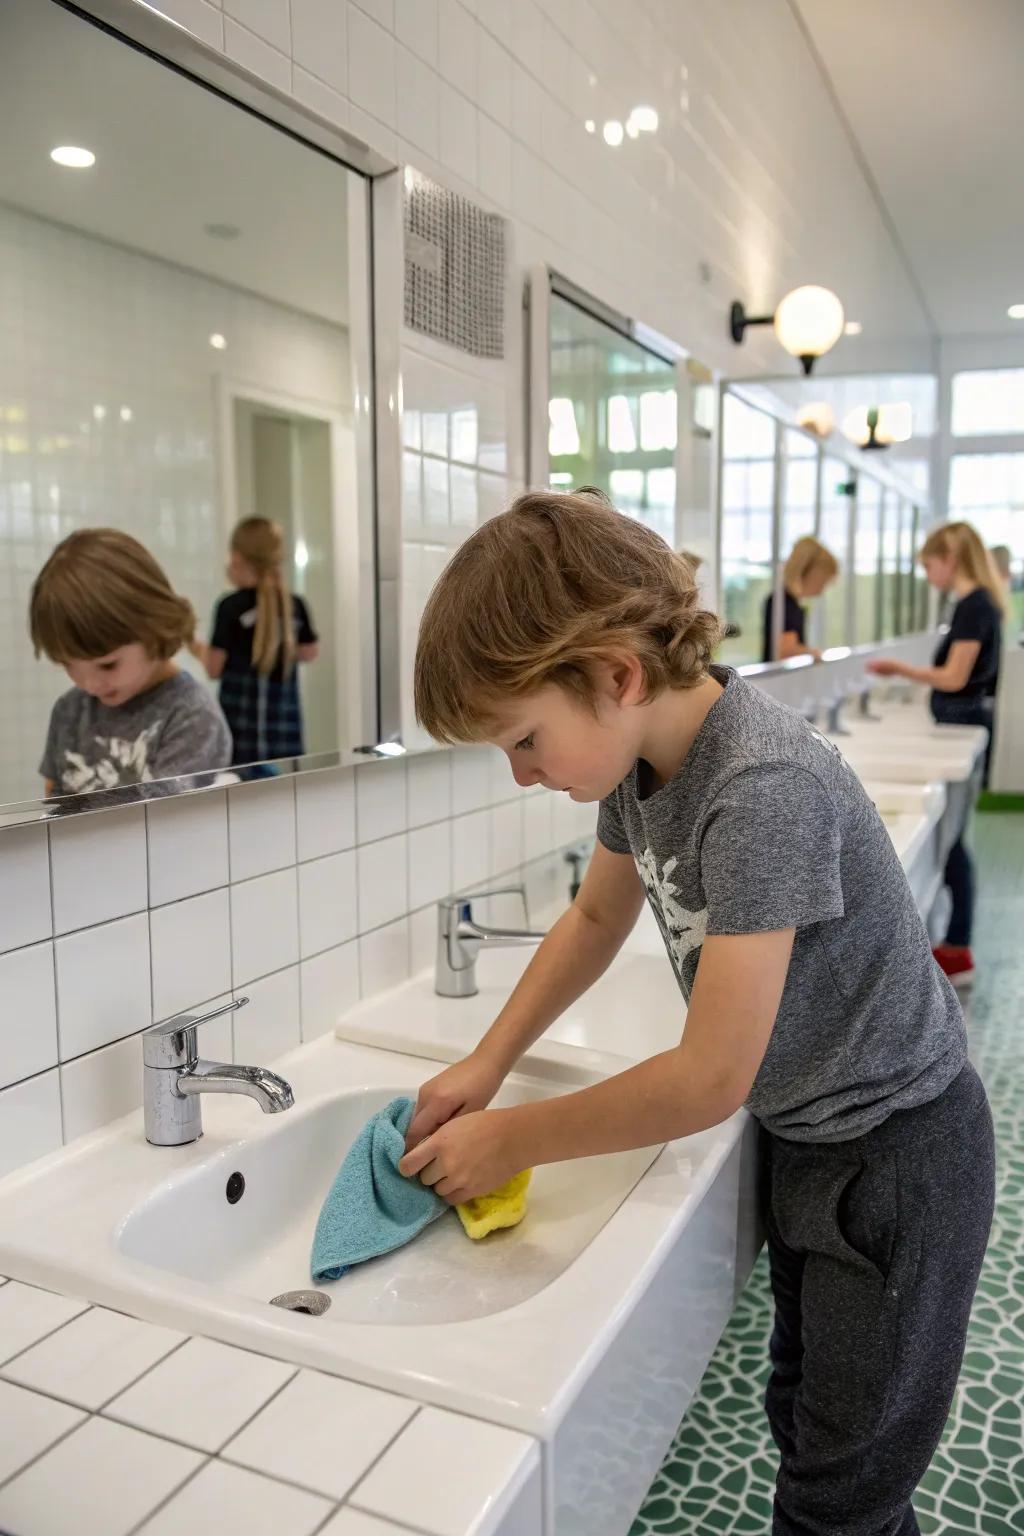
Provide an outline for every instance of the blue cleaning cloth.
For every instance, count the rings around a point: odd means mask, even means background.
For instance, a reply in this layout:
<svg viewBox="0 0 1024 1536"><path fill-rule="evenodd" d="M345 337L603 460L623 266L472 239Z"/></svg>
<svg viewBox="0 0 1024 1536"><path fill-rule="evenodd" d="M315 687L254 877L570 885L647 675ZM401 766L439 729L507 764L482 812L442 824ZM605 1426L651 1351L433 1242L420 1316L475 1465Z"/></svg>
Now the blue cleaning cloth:
<svg viewBox="0 0 1024 1536"><path fill-rule="evenodd" d="M417 1178L405 1178L398 1170L398 1163L405 1153L405 1137L414 1109L413 1101L400 1096L370 1119L349 1150L320 1211L312 1248L311 1271L314 1284L339 1279L351 1266L400 1248L449 1209L445 1201Z"/></svg>

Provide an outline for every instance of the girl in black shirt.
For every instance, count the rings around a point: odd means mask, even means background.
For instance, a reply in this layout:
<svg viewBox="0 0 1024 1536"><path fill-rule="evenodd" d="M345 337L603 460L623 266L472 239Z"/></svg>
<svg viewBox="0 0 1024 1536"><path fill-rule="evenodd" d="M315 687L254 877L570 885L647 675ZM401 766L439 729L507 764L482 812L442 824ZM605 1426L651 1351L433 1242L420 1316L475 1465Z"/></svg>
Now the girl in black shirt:
<svg viewBox="0 0 1024 1536"><path fill-rule="evenodd" d="M826 546L810 535L796 541L786 561L783 573L784 608L777 656L773 654L774 591L764 601L762 662L786 660L797 655L811 655L816 661L821 659L820 653L807 645L805 637L806 612L800 599L819 596L838 573L838 563Z"/></svg>
<svg viewBox="0 0 1024 1536"><path fill-rule="evenodd" d="M930 706L936 722L983 726L991 733L993 700L990 691L998 672L1005 594L993 562L976 530L966 522L951 522L934 529L918 554L930 583L940 591L953 593L957 599L949 626L941 636L930 667L919 667L890 658L878 658L868 663L868 670L883 676L901 676L931 686ZM944 877L953 902L946 940L933 951L938 962L955 986L969 982L974 972L971 944L974 896L973 866L962 841L967 818L965 809L964 825L948 856Z"/></svg>

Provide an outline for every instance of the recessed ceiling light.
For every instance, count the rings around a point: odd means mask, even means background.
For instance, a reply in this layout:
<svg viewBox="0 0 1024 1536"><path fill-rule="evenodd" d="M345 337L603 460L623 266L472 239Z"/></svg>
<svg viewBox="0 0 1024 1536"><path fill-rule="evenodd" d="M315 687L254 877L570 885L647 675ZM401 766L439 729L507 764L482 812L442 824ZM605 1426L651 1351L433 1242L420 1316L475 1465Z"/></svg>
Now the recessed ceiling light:
<svg viewBox="0 0 1024 1536"><path fill-rule="evenodd" d="M58 146L51 151L50 158L56 163L67 168L83 169L92 167L95 163L96 157L94 153L86 148L75 146Z"/></svg>
<svg viewBox="0 0 1024 1536"><path fill-rule="evenodd" d="M631 118L638 130L642 132L656 132L659 124L658 112L652 107L643 105L634 108L631 114Z"/></svg>
<svg viewBox="0 0 1024 1536"><path fill-rule="evenodd" d="M587 119L584 124L586 132L589 134L594 134L596 130L596 125L594 119Z"/></svg>
<svg viewBox="0 0 1024 1536"><path fill-rule="evenodd" d="M210 346L217 350L224 350L227 346L226 338L220 333L212 333L209 338L209 342Z"/></svg>
<svg viewBox="0 0 1024 1536"><path fill-rule="evenodd" d="M1024 319L1024 304L1013 304L1008 309L1007 313L1010 318L1015 320Z"/></svg>
<svg viewBox="0 0 1024 1536"><path fill-rule="evenodd" d="M616 147L622 144L624 136L624 129L620 120L608 120L603 127L603 138L610 147Z"/></svg>
<svg viewBox="0 0 1024 1536"><path fill-rule="evenodd" d="M625 129L627 135L634 140L639 138L640 130L632 116L626 120Z"/></svg>
<svg viewBox="0 0 1024 1536"><path fill-rule="evenodd" d="M93 406L93 417L98 422L102 422L106 417L106 407L100 403Z"/></svg>
<svg viewBox="0 0 1024 1536"><path fill-rule="evenodd" d="M122 422L129 423L133 418L133 414L132 409L126 406L122 406L120 409L120 418Z"/></svg>
<svg viewBox="0 0 1024 1536"><path fill-rule="evenodd" d="M861 323L856 321L847 321L844 327L844 331L847 336L859 336L862 332L863 328Z"/></svg>

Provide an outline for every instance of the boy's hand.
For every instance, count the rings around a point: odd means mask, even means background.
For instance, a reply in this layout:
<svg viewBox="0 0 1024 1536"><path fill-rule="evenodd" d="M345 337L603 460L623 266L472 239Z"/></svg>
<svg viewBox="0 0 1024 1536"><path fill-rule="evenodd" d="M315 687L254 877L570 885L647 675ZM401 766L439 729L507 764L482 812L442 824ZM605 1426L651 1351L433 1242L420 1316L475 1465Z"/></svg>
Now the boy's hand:
<svg viewBox="0 0 1024 1536"><path fill-rule="evenodd" d="M442 1072L421 1087L414 1113L407 1132L405 1145L407 1153L453 1118L486 1108L500 1088L503 1078L502 1074L484 1058L474 1053L467 1058Z"/></svg>
<svg viewBox="0 0 1024 1536"><path fill-rule="evenodd" d="M399 1163L399 1170L406 1178L417 1175L451 1206L493 1191L522 1170L522 1153L516 1146L513 1131L514 1120L509 1110L461 1113L408 1153Z"/></svg>

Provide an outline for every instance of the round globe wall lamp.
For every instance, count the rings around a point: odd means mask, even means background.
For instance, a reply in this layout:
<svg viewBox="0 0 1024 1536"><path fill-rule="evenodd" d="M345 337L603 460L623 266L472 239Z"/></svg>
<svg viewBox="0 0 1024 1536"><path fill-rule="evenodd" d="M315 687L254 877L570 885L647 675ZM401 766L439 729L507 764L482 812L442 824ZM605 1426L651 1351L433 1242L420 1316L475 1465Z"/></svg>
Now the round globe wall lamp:
<svg viewBox="0 0 1024 1536"><path fill-rule="evenodd" d="M735 343L742 344L747 327L771 324L782 347L800 361L805 375L810 375L816 360L830 350L843 334L845 319L843 307L837 295L829 289L815 285L805 285L793 290L785 296L773 314L761 316L748 316L742 303L737 301L731 305L729 323L730 335Z"/></svg>

